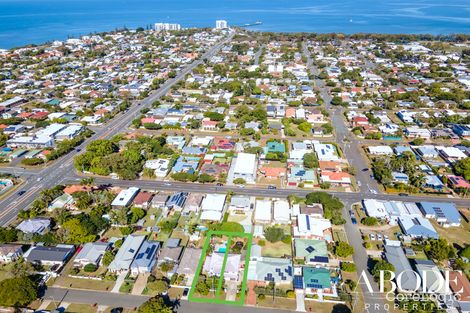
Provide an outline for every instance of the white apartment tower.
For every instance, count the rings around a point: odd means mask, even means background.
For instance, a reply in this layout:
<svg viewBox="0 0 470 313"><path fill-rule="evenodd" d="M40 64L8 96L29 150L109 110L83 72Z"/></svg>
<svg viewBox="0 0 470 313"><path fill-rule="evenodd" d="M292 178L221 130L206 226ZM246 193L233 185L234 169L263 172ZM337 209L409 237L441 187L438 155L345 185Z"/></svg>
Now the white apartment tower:
<svg viewBox="0 0 470 313"><path fill-rule="evenodd" d="M216 20L216 29L224 29L228 28L228 24L226 20Z"/></svg>

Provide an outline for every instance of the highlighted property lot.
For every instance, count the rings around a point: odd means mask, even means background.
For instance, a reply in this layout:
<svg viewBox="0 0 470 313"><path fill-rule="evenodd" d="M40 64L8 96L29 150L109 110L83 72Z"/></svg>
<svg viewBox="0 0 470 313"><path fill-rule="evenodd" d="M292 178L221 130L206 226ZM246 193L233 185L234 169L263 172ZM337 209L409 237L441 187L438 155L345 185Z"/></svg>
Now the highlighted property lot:
<svg viewBox="0 0 470 313"><path fill-rule="evenodd" d="M188 301L235 305L242 306L244 302L247 286L248 267L252 242L252 234L246 233L219 231L209 231L207 235L188 297Z"/></svg>

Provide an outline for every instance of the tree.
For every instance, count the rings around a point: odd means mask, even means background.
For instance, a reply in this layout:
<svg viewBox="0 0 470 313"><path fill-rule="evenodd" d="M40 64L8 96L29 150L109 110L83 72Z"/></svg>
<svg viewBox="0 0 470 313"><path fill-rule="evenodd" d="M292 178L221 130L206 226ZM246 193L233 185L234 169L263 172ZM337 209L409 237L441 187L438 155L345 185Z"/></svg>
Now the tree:
<svg viewBox="0 0 470 313"><path fill-rule="evenodd" d="M161 266L161 270L164 272L168 272L172 270L174 268L174 264L170 262L164 262Z"/></svg>
<svg viewBox="0 0 470 313"><path fill-rule="evenodd" d="M384 260L379 260L379 261L375 263L371 272L374 277L376 280L379 279L381 270L382 271L391 271L391 272L395 271L395 269L393 265ZM384 274L384 278L386 279L390 279L391 278L391 274L389 272L385 272Z"/></svg>
<svg viewBox="0 0 470 313"><path fill-rule="evenodd" d="M20 257L15 261L13 262L10 270L11 274L15 277L26 277L30 275L34 272L34 268L32 264L28 262L25 261L24 258Z"/></svg>
<svg viewBox="0 0 470 313"><path fill-rule="evenodd" d="M425 140L426 139L420 138L416 138L410 142L412 145L419 146L424 144Z"/></svg>
<svg viewBox="0 0 470 313"><path fill-rule="evenodd" d="M129 220L130 223L133 224L137 222L141 219L147 214L145 212L142 208L134 207L131 210Z"/></svg>
<svg viewBox="0 0 470 313"><path fill-rule="evenodd" d="M464 177L466 180L470 180L470 159L468 156L467 158L459 160L454 163L454 169L456 174Z"/></svg>
<svg viewBox="0 0 470 313"><path fill-rule="evenodd" d="M204 295L208 295L210 290L210 286L208 284L205 279L200 279L196 285L196 289L195 287L197 293L206 296Z"/></svg>
<svg viewBox="0 0 470 313"><path fill-rule="evenodd" d="M455 252L454 248L450 245L448 243L444 238L439 238L441 239L433 239L428 241L424 247L424 250L429 257L433 259L438 261L442 261L450 258L455 257Z"/></svg>
<svg viewBox="0 0 470 313"><path fill-rule="evenodd" d="M0 227L0 243L4 243L13 242L17 240L17 230L13 228L6 228Z"/></svg>
<svg viewBox="0 0 470 313"><path fill-rule="evenodd" d="M355 272L356 270L356 265L354 263L348 262L341 262L341 270L347 272Z"/></svg>
<svg viewBox="0 0 470 313"><path fill-rule="evenodd" d="M197 181L201 183L211 183L215 181L217 179L213 176L205 173L198 175Z"/></svg>
<svg viewBox="0 0 470 313"><path fill-rule="evenodd" d="M97 270L97 266L93 263L89 263L84 266L84 271L87 272L92 273L90 272L95 272Z"/></svg>
<svg viewBox="0 0 470 313"><path fill-rule="evenodd" d="M241 178L235 178L233 181L234 184L238 185L242 185L246 184L246 183L245 179Z"/></svg>
<svg viewBox="0 0 470 313"><path fill-rule="evenodd" d="M92 225L88 224L86 220L75 217L68 220L62 225L63 229L67 232L67 242L72 243L84 243L91 242L95 240L97 235L93 231L97 230L92 227Z"/></svg>
<svg viewBox="0 0 470 313"><path fill-rule="evenodd" d="M470 245L467 246L462 250L460 254L461 256L466 258L469 259L470 259Z"/></svg>
<svg viewBox="0 0 470 313"><path fill-rule="evenodd" d="M7 279L0 281L0 305L10 307L22 307L27 305L37 298L37 286L35 282L28 277L19 277Z"/></svg>
<svg viewBox="0 0 470 313"><path fill-rule="evenodd" d="M273 243L280 241L284 238L284 231L282 228L274 226L270 226L265 229L264 234L265 238L270 242Z"/></svg>
<svg viewBox="0 0 470 313"><path fill-rule="evenodd" d="M115 256L114 255L111 251L106 251L103 256L102 261L103 265L108 266L109 266L114 259Z"/></svg>
<svg viewBox="0 0 470 313"><path fill-rule="evenodd" d="M353 254L354 252L354 248L347 243L343 241L341 241L336 243L335 248L334 250L336 255L340 257L347 257Z"/></svg>
<svg viewBox="0 0 470 313"><path fill-rule="evenodd" d="M303 122L298 125L298 129L304 132L308 132L307 133L311 131L312 127L312 126L309 122L305 121L306 122Z"/></svg>
<svg viewBox="0 0 470 313"><path fill-rule="evenodd" d="M363 218L361 221L362 224L368 226L373 226L377 225L378 221L376 217L372 217L368 216L368 217Z"/></svg>
<svg viewBox="0 0 470 313"><path fill-rule="evenodd" d="M310 169L319 167L319 163L316 154L316 153L311 152L313 153L308 153L304 154L303 162L304 166L305 167Z"/></svg>
<svg viewBox="0 0 470 313"><path fill-rule="evenodd" d="M141 305L138 310L138 313L171 313L174 311L173 310L170 306L166 304L162 296L159 295L149 300Z"/></svg>
<svg viewBox="0 0 470 313"><path fill-rule="evenodd" d="M160 294L168 290L169 286L169 284L164 280L156 280L147 284L147 288L152 291L158 294ZM176 276L176 274L172 275L175 276Z"/></svg>

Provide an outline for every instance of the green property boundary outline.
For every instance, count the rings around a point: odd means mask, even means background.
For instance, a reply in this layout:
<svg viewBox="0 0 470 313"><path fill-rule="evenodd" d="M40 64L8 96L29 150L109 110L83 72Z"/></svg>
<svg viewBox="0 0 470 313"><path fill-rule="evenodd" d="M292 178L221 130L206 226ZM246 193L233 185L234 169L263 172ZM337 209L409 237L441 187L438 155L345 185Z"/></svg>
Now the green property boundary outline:
<svg viewBox="0 0 470 313"><path fill-rule="evenodd" d="M237 306L243 306L247 287L247 280L249 263L252 243L252 233L217 231L208 231L205 241L194 277L190 291L188 295L188 300L194 302L208 303L223 304L227 304ZM217 289L214 298L205 298L195 297L194 293L201 274L207 250L210 244L213 235L217 235L228 236L227 245L221 270L221 276L219 277ZM218 298L222 287L224 272L229 252L229 245L234 237L247 238L248 242L246 248L245 264L240 295L239 301L230 301Z"/></svg>

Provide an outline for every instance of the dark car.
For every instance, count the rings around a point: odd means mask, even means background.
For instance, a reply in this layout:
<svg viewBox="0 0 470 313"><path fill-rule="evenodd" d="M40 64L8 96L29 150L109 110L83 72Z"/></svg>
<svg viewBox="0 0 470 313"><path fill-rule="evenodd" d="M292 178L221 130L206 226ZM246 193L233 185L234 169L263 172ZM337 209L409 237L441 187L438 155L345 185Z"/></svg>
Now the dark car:
<svg viewBox="0 0 470 313"><path fill-rule="evenodd" d="M399 193L399 196L408 196L408 194L406 193Z"/></svg>
<svg viewBox="0 0 470 313"><path fill-rule="evenodd" d="M182 295L185 297L187 296L189 292L189 288L185 288Z"/></svg>
<svg viewBox="0 0 470 313"><path fill-rule="evenodd" d="M369 170L369 168L363 168L362 171L365 172Z"/></svg>
<svg viewBox="0 0 470 313"><path fill-rule="evenodd" d="M27 192L23 190L17 193L19 194L17 195L21 196Z"/></svg>
<svg viewBox="0 0 470 313"><path fill-rule="evenodd" d="M216 186L223 186L223 184L221 183L217 183Z"/></svg>
<svg viewBox="0 0 470 313"><path fill-rule="evenodd" d="M76 150L76 152L80 152L81 150L82 149L78 148L74 150Z"/></svg>
<svg viewBox="0 0 470 313"><path fill-rule="evenodd" d="M352 224L356 225L357 223L357 222L356 218L351 218Z"/></svg>
<svg viewBox="0 0 470 313"><path fill-rule="evenodd" d="M269 184L268 189L277 189L277 187L272 185L270 185Z"/></svg>

